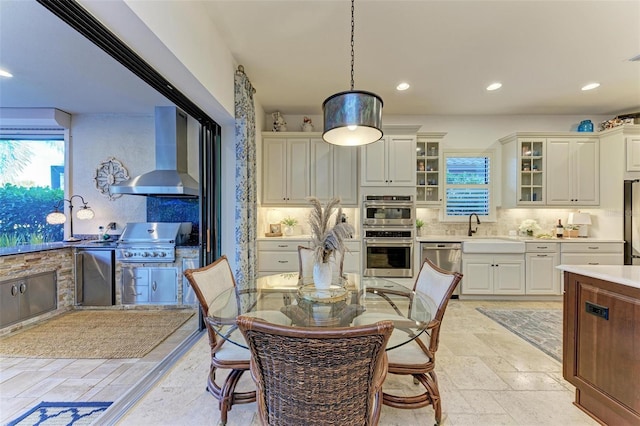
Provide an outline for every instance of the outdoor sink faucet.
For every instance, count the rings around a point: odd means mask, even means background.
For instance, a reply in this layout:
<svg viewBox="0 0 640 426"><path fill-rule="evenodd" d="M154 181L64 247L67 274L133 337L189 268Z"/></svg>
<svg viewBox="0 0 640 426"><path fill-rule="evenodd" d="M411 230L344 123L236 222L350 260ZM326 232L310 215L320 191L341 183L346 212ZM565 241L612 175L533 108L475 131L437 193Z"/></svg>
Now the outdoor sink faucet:
<svg viewBox="0 0 640 426"><path fill-rule="evenodd" d="M478 225L481 223L477 214L475 213L471 213L469 216L469 221L468 236L470 237L475 233L477 232L477 226L474 231L473 229L472 231L471 222L472 216L476 216L477 223Z"/></svg>

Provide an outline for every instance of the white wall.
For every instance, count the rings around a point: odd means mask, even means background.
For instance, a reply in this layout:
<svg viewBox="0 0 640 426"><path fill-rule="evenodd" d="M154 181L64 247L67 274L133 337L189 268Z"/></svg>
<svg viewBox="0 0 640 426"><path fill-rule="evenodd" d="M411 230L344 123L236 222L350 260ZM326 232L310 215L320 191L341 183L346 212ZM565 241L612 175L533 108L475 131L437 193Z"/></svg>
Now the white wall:
<svg viewBox="0 0 640 426"><path fill-rule="evenodd" d="M112 200L98 191L93 180L96 170L104 160L113 157L122 163L131 178L155 169L155 120L153 112L148 115L101 114L80 114L72 116L70 135L70 183L68 195L78 194L85 198L96 214L92 220L74 220L74 234L97 234L99 226L105 226L110 222L116 222L118 227L115 233L120 233L127 222L143 222L147 220L146 211L146 196L124 195ZM187 130L188 146L188 172L197 181L199 176L198 149L199 125L195 119L189 118ZM81 206L80 199L75 198L74 207Z"/></svg>

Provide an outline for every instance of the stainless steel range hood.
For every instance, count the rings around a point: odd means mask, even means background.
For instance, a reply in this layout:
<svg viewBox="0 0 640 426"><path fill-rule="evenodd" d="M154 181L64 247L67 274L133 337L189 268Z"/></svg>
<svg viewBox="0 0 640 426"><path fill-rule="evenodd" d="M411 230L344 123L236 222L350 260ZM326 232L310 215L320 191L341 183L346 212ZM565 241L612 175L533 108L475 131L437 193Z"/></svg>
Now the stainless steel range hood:
<svg viewBox="0 0 640 426"><path fill-rule="evenodd" d="M175 107L163 107L157 106L155 110L155 147L156 169L123 182L111 186L111 192L115 194L122 194L171 197L197 197L199 193L199 184L187 173L187 115Z"/></svg>

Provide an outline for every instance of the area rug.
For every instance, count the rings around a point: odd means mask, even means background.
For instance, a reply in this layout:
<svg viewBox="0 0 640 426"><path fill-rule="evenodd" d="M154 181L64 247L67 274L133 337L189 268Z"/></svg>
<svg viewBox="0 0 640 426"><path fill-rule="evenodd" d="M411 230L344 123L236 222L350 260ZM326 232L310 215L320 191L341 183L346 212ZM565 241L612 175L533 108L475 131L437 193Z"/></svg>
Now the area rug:
<svg viewBox="0 0 640 426"><path fill-rule="evenodd" d="M101 310L93 311L83 310L66 313L33 327L0 339L0 356L9 357L44 358L114 359L143 357L169 336L193 315L195 311L160 310L155 311L123 310L113 311Z"/></svg>
<svg viewBox="0 0 640 426"><path fill-rule="evenodd" d="M102 414L113 402L42 402L24 414L14 420L10 421L6 426L59 426L66 425L81 426L90 425L98 419Z"/></svg>
<svg viewBox="0 0 640 426"><path fill-rule="evenodd" d="M563 317L562 310L556 309L550 310L536 309L538 310L506 309L495 309L478 307L477 310L498 323L555 359L562 363L562 323Z"/></svg>

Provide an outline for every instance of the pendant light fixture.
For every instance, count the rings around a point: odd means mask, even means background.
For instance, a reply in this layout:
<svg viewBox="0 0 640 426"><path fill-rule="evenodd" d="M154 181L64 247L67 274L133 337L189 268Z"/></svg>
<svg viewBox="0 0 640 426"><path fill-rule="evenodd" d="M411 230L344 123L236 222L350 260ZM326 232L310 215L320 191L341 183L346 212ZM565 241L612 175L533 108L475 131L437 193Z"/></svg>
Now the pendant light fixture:
<svg viewBox="0 0 640 426"><path fill-rule="evenodd" d="M354 0L351 0L351 83L350 90L334 94L326 99L323 103L324 126L323 139L327 142L335 145L348 146L364 145L378 140L384 135L381 129L383 101L379 96L371 92L354 90Z"/></svg>

